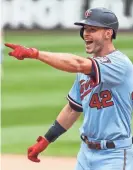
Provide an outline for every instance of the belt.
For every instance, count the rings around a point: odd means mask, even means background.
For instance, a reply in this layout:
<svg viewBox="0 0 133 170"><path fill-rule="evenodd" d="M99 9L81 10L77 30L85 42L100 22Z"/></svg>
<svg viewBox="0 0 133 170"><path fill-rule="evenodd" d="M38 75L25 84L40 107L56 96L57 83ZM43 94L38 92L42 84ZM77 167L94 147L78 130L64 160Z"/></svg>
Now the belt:
<svg viewBox="0 0 133 170"><path fill-rule="evenodd" d="M100 142L93 142L88 140L87 136L85 136L81 135L81 139L87 144L88 148L92 149L101 150L102 149L101 144ZM113 141L106 141L106 146L108 149L112 149L115 148L115 145Z"/></svg>

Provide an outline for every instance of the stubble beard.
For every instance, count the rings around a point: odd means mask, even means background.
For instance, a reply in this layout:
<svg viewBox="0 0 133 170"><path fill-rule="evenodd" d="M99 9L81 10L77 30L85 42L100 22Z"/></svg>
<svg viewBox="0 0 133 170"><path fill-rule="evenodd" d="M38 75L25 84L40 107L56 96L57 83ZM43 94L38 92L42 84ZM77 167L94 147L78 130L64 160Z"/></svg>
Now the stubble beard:
<svg viewBox="0 0 133 170"><path fill-rule="evenodd" d="M96 41L98 42L93 42L95 43L92 49L93 50L87 50L86 48L86 53L91 54L93 54L95 56L99 56L99 55L102 50L104 46L104 45L103 41Z"/></svg>

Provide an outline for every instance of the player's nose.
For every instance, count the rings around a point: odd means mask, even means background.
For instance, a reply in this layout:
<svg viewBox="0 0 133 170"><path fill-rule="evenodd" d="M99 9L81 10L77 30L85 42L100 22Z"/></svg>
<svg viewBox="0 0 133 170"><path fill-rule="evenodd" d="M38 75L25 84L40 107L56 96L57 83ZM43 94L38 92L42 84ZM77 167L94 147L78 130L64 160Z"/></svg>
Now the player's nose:
<svg viewBox="0 0 133 170"><path fill-rule="evenodd" d="M89 31L84 30L83 34L84 40L87 39L91 39L91 35Z"/></svg>

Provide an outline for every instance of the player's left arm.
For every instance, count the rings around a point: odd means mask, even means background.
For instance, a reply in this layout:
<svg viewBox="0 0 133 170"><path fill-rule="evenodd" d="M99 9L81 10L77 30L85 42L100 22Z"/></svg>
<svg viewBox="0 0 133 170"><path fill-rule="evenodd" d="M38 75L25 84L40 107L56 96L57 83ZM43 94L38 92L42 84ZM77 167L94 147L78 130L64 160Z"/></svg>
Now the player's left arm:
<svg viewBox="0 0 133 170"><path fill-rule="evenodd" d="M40 153L46 149L50 143L55 141L58 137L65 133L74 123L79 117L81 113L71 108L70 104L67 104L62 110L53 124L49 129L45 135L44 136L39 136L38 140L37 138L37 143L36 143L32 146L28 148L28 159L34 162L40 162L40 159L38 157L39 153Z"/></svg>
<svg viewBox="0 0 133 170"><path fill-rule="evenodd" d="M84 58L83 57L72 54L64 53L56 53L52 52L38 51L37 49L33 48L27 48L23 46L12 44L6 43L5 45L10 48L14 50L8 54L11 56L13 56L19 60L23 60L25 58L30 58L39 60L57 69L62 70L68 72L76 73L79 72L86 74L89 74L92 70L92 61L88 59Z"/></svg>

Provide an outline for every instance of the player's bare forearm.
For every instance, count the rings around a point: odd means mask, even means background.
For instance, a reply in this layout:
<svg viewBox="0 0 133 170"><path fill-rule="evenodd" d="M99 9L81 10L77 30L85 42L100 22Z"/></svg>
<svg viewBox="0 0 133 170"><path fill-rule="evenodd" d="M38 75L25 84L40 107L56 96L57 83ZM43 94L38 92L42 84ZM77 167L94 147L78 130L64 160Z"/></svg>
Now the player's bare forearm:
<svg viewBox="0 0 133 170"><path fill-rule="evenodd" d="M75 123L73 122L77 122L76 121L79 117L81 113L75 111L71 108L69 104L67 104L62 110L58 116L56 120L57 120L62 127L67 130Z"/></svg>
<svg viewBox="0 0 133 170"><path fill-rule="evenodd" d="M64 53L57 53L51 52L39 51L38 49L32 48L27 48L23 46L7 43L5 45L13 50L14 51L9 52L9 55L14 57L18 59L18 60L22 60L26 58L38 59L39 60L57 69L62 70L68 72L76 73L79 72L86 74L88 74L91 72L92 68L92 61L88 59L72 54Z"/></svg>
<svg viewBox="0 0 133 170"><path fill-rule="evenodd" d="M51 142L55 141L58 137L67 131L74 123L78 118L80 115L81 114L77 112L72 109L71 108L68 103L62 110L57 118L57 119L47 132L44 137L40 136L38 137L37 142L32 146L28 148L28 159L34 162L40 162L40 159L38 158L38 154L45 150Z"/></svg>
<svg viewBox="0 0 133 170"><path fill-rule="evenodd" d="M47 52L39 51L38 59L43 62L47 63L47 64L52 66L53 67L64 71L76 73L76 72L80 72L86 74L90 73L91 72L92 62L91 60L75 55L66 53L59 53Z"/></svg>

